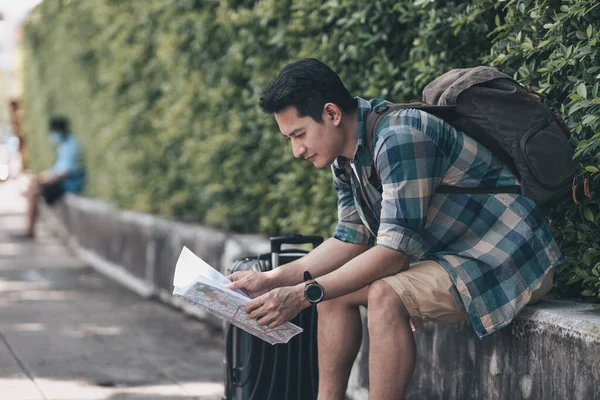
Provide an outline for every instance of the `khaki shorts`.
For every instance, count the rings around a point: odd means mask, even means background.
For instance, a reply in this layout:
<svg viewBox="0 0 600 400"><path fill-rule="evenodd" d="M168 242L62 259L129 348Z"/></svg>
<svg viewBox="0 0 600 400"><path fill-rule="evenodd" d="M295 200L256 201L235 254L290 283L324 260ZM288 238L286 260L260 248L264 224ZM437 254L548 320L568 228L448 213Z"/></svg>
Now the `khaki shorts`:
<svg viewBox="0 0 600 400"><path fill-rule="evenodd" d="M427 260L411 264L409 269L392 276L383 278L399 295L411 317L411 322L414 331L426 322L460 322L466 320L466 311L460 300L459 296L447 272L435 261ZM533 292L529 304L536 302L548 293L552 287L553 269L547 275L541 287Z"/></svg>

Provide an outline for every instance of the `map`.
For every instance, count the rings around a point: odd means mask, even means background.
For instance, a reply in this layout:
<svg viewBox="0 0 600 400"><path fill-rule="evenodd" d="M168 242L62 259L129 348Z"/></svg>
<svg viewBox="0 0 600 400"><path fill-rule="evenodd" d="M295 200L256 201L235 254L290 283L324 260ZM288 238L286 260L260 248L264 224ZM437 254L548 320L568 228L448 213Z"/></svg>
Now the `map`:
<svg viewBox="0 0 600 400"><path fill-rule="evenodd" d="M303 331L300 327L288 322L271 329L260 325L244 311L246 304L251 300L244 292L231 290L224 286L231 282L222 274L198 257L186 247L184 247L177 262L174 278L174 288L173 295L178 296L195 305L271 344L286 343L294 336Z"/></svg>

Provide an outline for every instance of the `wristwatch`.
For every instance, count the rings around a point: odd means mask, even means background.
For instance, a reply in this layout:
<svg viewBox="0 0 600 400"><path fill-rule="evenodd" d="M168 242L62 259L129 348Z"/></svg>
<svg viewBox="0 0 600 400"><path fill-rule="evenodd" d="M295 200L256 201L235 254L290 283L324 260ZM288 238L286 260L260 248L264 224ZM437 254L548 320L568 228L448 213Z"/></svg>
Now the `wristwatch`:
<svg viewBox="0 0 600 400"><path fill-rule="evenodd" d="M324 297L324 290L322 286L312 278L311 274L307 270L304 273L304 280L306 284L304 291L305 298L312 304L316 304L322 301Z"/></svg>

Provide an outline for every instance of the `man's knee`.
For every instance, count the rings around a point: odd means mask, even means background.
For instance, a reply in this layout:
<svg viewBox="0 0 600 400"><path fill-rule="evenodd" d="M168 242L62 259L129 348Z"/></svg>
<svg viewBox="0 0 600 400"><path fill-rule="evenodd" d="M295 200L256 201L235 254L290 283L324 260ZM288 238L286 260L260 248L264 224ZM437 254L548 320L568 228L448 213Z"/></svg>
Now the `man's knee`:
<svg viewBox="0 0 600 400"><path fill-rule="evenodd" d="M358 309L360 305L367 306L367 287L366 287L358 291L344 296L322 302L317 305L317 309L319 316L328 314L333 313L337 313L346 309Z"/></svg>
<svg viewBox="0 0 600 400"><path fill-rule="evenodd" d="M396 292L389 284L382 280L378 280L369 285L368 293L368 318L370 330L373 323L379 325L386 324L399 319L408 320L410 316L400 297Z"/></svg>
<svg viewBox="0 0 600 400"><path fill-rule="evenodd" d="M317 305L317 311L319 319L321 319L326 316L336 312L336 310L338 310L340 306L338 299L333 299L331 300L325 301L318 304Z"/></svg>

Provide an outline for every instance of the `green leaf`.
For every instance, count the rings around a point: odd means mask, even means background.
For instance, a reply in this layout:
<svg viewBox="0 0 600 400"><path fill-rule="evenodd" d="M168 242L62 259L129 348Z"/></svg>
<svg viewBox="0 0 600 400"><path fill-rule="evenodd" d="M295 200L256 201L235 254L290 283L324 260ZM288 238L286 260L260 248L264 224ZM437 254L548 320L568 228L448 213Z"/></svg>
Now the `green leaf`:
<svg viewBox="0 0 600 400"><path fill-rule="evenodd" d="M584 264L587 266L591 265L592 261L592 257L590 253L588 252L587 252L583 254L582 259L583 264Z"/></svg>
<svg viewBox="0 0 600 400"><path fill-rule="evenodd" d="M589 172L594 173L600 172L600 170L597 168L593 166L588 166L584 168L586 169L585 170Z"/></svg>
<svg viewBox="0 0 600 400"><path fill-rule="evenodd" d="M571 93L569 96L570 99L574 101L579 101L584 99L579 95L580 94L575 93Z"/></svg>
<svg viewBox="0 0 600 400"><path fill-rule="evenodd" d="M583 103L581 102L576 102L570 107L568 111L568 115L571 115L577 111L583 108Z"/></svg>
<svg viewBox="0 0 600 400"><path fill-rule="evenodd" d="M600 98L597 97L597 98L592 99L591 101L592 103L600 105Z"/></svg>
<svg viewBox="0 0 600 400"><path fill-rule="evenodd" d="M593 31L592 25L590 25L592 24L588 25L586 32L587 34L587 38L590 39L592 35Z"/></svg>
<svg viewBox="0 0 600 400"><path fill-rule="evenodd" d="M595 123L600 117L600 116L594 115L587 115L582 119L581 124L584 125L591 125Z"/></svg>
<svg viewBox="0 0 600 400"><path fill-rule="evenodd" d="M415 0L415 2L413 4L416 6L422 6L427 4L433 1L431 0Z"/></svg>
<svg viewBox="0 0 600 400"><path fill-rule="evenodd" d="M583 211L584 218L592 222L594 222L594 215L592 211L587 207L585 207ZM585 253L588 254L590 253Z"/></svg>
<svg viewBox="0 0 600 400"><path fill-rule="evenodd" d="M576 91L583 99L586 99L587 97L587 91L586 87L584 83L580 83L577 88Z"/></svg>
<svg viewBox="0 0 600 400"><path fill-rule="evenodd" d="M593 291L589 290L585 290L581 292L582 296L588 297L595 296L595 293Z"/></svg>
<svg viewBox="0 0 600 400"><path fill-rule="evenodd" d="M551 42L548 40L544 40L538 43L538 48L541 48L546 46Z"/></svg>

